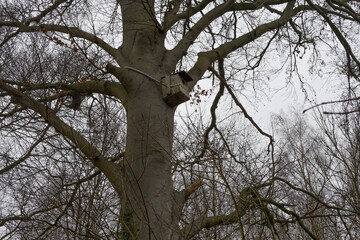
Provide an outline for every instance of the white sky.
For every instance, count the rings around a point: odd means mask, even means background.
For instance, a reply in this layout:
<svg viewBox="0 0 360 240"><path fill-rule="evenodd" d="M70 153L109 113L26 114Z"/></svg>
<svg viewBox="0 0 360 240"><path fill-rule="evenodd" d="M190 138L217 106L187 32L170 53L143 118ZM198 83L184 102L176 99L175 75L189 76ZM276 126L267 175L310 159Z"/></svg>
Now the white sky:
<svg viewBox="0 0 360 240"><path fill-rule="evenodd" d="M301 74L302 79L306 82L305 87L308 98L308 101L301 89L301 85L297 75L294 74L293 78L290 84L285 83L289 73L281 73L276 76L270 77L269 86L261 95L257 94L257 98L253 102L249 102L252 96L239 97L240 101L259 126L266 132L271 133L271 116L274 114L287 113L294 109L299 110L300 112L316 104L326 101L338 100L342 91L339 87L340 83L341 83L339 77L334 74L322 72L324 74L318 74L318 71L311 75L309 72L309 56L305 55L302 59L297 59L298 69ZM201 108L206 115L210 113L210 107L218 89L216 87L210 97L202 97L206 102L201 104ZM195 111L195 107L188 102L185 104L181 104L178 108L178 113L185 114L187 107L190 112ZM198 82L201 88L206 90L212 88L211 84L212 80L203 80ZM221 118L221 109L216 109L220 120ZM310 111L305 114L311 114L311 111ZM225 94L229 95L225 89ZM233 104L234 108L238 108ZM231 101L228 96L228 101ZM343 80L346 81L345 76Z"/></svg>

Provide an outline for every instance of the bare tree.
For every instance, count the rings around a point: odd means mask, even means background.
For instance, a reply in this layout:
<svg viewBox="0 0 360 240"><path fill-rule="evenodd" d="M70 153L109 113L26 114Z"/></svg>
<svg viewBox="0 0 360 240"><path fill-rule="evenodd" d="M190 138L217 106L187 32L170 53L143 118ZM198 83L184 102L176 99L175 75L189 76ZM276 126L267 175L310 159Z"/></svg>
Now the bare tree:
<svg viewBox="0 0 360 240"><path fill-rule="evenodd" d="M58 238L113 239L187 239L197 236L212 238L277 238L279 234L270 205L293 217L301 226L306 234L317 240L316 230L305 225L300 215L272 197L275 179L297 191L288 181L276 176L273 139L251 117L238 97L241 89L261 87L262 74L281 69L282 65L272 68L267 53L279 51L284 63L289 60L289 76L296 72L297 62L310 47L316 57L324 50L316 45L325 42L333 50L334 57L343 57L348 70L357 71L359 67L356 31L359 31L358 1L285 1L279 0L243 2L233 0L221 1L145 1L141 0L91 1L58 0L54 1L14 1L4 0L0 9L1 59L0 68L2 157L1 162L1 182L4 190L0 226L7 227L3 238L47 238L56 233ZM187 100L189 91L210 72L219 83L219 89L211 108L211 119L207 127L192 120L188 134L195 134L191 139L174 132L174 116L177 105ZM237 109L230 114L242 113L256 131L270 143L267 149L253 146L253 140L239 140L241 126L237 118L230 127L221 126L216 114L220 100L226 90ZM195 92L195 101L199 100L203 91ZM314 64L324 59L314 57ZM175 70L188 69L174 75ZM245 81L230 81L242 77ZM211 234L205 229L215 229Z"/></svg>
<svg viewBox="0 0 360 240"><path fill-rule="evenodd" d="M279 134L283 138L279 142L278 184L282 185L281 191L287 188L286 194L279 192L276 197L283 196L289 204L287 208L298 215L302 222L303 234L307 231L312 232L314 239L357 239L359 235L359 224L358 205L354 202L358 202L358 178L359 172L358 164L359 145L358 132L359 128L358 115L329 117L320 114L316 116L317 124L309 125L310 121L298 115L291 119L278 116L276 121ZM299 234L299 230L290 227L288 234ZM287 206L283 205L278 209L282 210ZM345 117L349 120L344 121Z"/></svg>

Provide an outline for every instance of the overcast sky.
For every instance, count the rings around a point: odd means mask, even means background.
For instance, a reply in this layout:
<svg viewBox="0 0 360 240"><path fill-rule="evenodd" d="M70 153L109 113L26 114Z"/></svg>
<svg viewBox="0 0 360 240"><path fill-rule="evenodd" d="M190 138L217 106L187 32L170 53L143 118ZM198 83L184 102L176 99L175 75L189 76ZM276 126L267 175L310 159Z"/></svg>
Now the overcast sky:
<svg viewBox="0 0 360 240"><path fill-rule="evenodd" d="M270 133L271 131L271 116L274 114L288 113L294 108L300 112L316 104L326 101L331 101L339 99L342 91L339 87L346 77L342 79L329 67L317 71L311 74L309 70L311 67L309 60L310 54L306 54L303 58L297 60L297 67L303 81L305 82L304 87L306 93L303 92L298 76L294 74L291 83L287 82L288 73L283 72L270 78L268 86L262 93L256 93L256 97L250 95L245 97L239 96L239 99L253 119L260 125L262 129ZM202 110L206 115L210 113L210 107L213 99L217 92L218 88L212 87L212 80L205 79L199 82L200 87L206 90L213 89L213 93L208 97L202 97L203 101L200 106ZM185 114L186 110L193 111L197 108L188 101L186 104L181 104L178 108L178 113ZM218 116L221 114L221 109L217 109ZM305 114L312 114L310 111ZM225 95L228 93L225 89Z"/></svg>

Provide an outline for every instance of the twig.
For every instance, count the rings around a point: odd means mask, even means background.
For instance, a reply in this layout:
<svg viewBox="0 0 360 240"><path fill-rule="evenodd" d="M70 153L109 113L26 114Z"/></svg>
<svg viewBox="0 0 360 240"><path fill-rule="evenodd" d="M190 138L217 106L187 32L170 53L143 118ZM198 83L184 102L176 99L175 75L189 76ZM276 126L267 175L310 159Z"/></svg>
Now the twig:
<svg viewBox="0 0 360 240"><path fill-rule="evenodd" d="M309 108L304 110L303 113L307 112L307 111L320 106L328 104L336 103L340 103L344 102L353 101L360 100L360 97L356 97L358 98L353 98L341 100L337 100L333 101L323 102L319 104L317 104Z"/></svg>
<svg viewBox="0 0 360 240"><path fill-rule="evenodd" d="M210 66L210 67L207 68L216 75L225 86L228 91L232 97L236 104L242 111L244 115L252 124L258 131L261 134L269 138L270 140L270 144L272 145L274 141L272 136L261 129L253 119L247 112L245 108L243 106L239 101L234 93L226 81L214 68Z"/></svg>

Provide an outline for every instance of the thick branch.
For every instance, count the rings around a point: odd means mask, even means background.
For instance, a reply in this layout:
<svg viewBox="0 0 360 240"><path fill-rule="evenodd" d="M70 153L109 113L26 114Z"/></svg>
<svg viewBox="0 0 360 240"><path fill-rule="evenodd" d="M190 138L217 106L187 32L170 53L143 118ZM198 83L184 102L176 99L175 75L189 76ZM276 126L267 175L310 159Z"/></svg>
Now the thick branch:
<svg viewBox="0 0 360 240"><path fill-rule="evenodd" d="M287 5L281 17L271 22L263 24L257 27L253 30L239 37L232 41L225 43L221 45L217 48L213 50L207 52L203 52L198 54L198 60L194 67L188 72L194 80L199 80L203 75L207 69L214 61L219 59L224 58L230 53L242 47L260 37L264 34L270 31L278 28L285 25L290 19L300 11L303 10L303 7L293 8L295 1L290 1ZM190 87L193 87L197 81L192 81Z"/></svg>
<svg viewBox="0 0 360 240"><path fill-rule="evenodd" d="M99 150L92 145L79 133L74 129L60 119L52 109L48 108L42 104L20 91L7 85L2 81L0 81L0 89L4 90L10 95L11 95L15 102L20 105L31 109L43 117L46 122L51 126L55 128L55 130L67 138L78 147L83 154L97 167L108 177L110 181L116 189L116 190L120 190L119 185L120 181L119 177L120 169L119 165L109 161L101 154Z"/></svg>
<svg viewBox="0 0 360 240"><path fill-rule="evenodd" d="M202 229L207 228L207 229L216 226L223 225L227 225L236 223L239 221L239 217L242 217L246 212L246 211L250 206L252 202L253 195L252 197L252 188L244 188L239 195L239 200L237 204L237 210L232 212L227 215L211 216L203 216L197 219L190 223L182 229L186 239L190 239L200 232Z"/></svg>
<svg viewBox="0 0 360 240"><path fill-rule="evenodd" d="M63 33L68 34L72 37L82 38L91 42L99 46L117 60L119 63L122 62L122 58L120 54L120 51L110 45L100 38L94 35L80 29L76 27L70 27L61 25L47 24L41 24L37 26L29 26L20 22L10 21L0 21L0 27L3 26L13 27L17 28L21 32L43 32L50 31L59 32Z"/></svg>
<svg viewBox="0 0 360 240"><path fill-rule="evenodd" d="M229 0L224 3L213 9L209 12L203 17L192 27L191 31L187 32L180 42L179 42L175 48L167 53L168 54L170 59L175 59L176 61L182 57L192 43L205 28L209 26L210 23L215 19L219 17L229 10L234 2L234 0Z"/></svg>
<svg viewBox="0 0 360 240"><path fill-rule="evenodd" d="M31 84L5 80L1 80L2 82L7 84L19 86L21 91L25 92L34 90L43 89L60 89L66 91L73 91L79 93L87 93L85 94L97 93L115 97L120 100L125 107L127 100L127 93L123 85L119 83L110 81L102 81L94 80L82 82L71 84L67 84L60 82L56 83L40 84Z"/></svg>
<svg viewBox="0 0 360 240"><path fill-rule="evenodd" d="M238 221L238 217L236 211L231 213L227 215L213 216L207 216L201 217L193 222L184 229L185 240L186 239L190 239L200 232L203 228L208 229L212 227L223 225L227 225L237 223Z"/></svg>
<svg viewBox="0 0 360 240"><path fill-rule="evenodd" d="M175 13L179 10L179 6L174 4L174 8L170 10L166 13L165 21L164 25L166 25L165 29L166 31L174 25L174 24L180 20L189 18L200 12L205 9L205 8L208 4L212 2L211 0L204 0L200 2L200 3L193 7L190 7L186 10L180 13L175 15ZM265 6L273 5L277 5L289 2L289 0L257 0L259 1L249 2L233 3L233 5L227 10L230 11L255 10L259 9ZM206 15L202 18L210 18L210 15ZM218 6L219 7L222 5ZM212 21L214 20L213 18Z"/></svg>
<svg viewBox="0 0 360 240"><path fill-rule="evenodd" d="M186 189L185 190L185 198L188 199L203 183L200 181L202 180L196 180L195 182Z"/></svg>
<svg viewBox="0 0 360 240"><path fill-rule="evenodd" d="M126 107L127 97L127 93L123 85L119 83L115 82L107 81L98 81L92 80L94 81L89 81L82 84L77 84L67 85L61 86L61 89L75 91L81 93L81 92L86 93L98 93L107 95L112 96L120 100L125 107Z"/></svg>
<svg viewBox="0 0 360 240"><path fill-rule="evenodd" d="M77 180L77 181L65 184L63 185L66 187L74 185L83 184L81 183L89 181L94 178L100 174L101 174L101 171L98 170L96 171L90 175L83 178ZM119 159L124 157L125 153L123 152L121 152L111 159L110 160L111 162L115 162L119 160Z"/></svg>
<svg viewBox="0 0 360 240"><path fill-rule="evenodd" d="M196 192L198 188L200 188L203 184L204 183L200 180L197 180L194 182L188 187L182 190L175 193L175 199L179 207L180 212L186 202L192 194Z"/></svg>
<svg viewBox="0 0 360 240"><path fill-rule="evenodd" d="M117 78L123 85L125 90L126 88L130 83L128 79L130 79L129 77L125 76L125 71L128 71L123 68L118 67L113 65L114 64L108 63L105 68L107 71L108 72Z"/></svg>
<svg viewBox="0 0 360 240"><path fill-rule="evenodd" d="M176 57L171 59L180 59L190 46L195 40L202 31L212 22L217 18L221 16L225 13L231 11L254 10L259 9L265 6L282 4L290 1L288 0L260 0L252 3L246 2L238 3L234 3L234 1L227 1L223 4L216 7L204 15L182 39L173 50L168 53L174 57ZM179 14L169 19L166 23L169 28L171 26L181 19L188 18L199 12L209 4L210 1L204 0L195 7L190 8L186 11Z"/></svg>
<svg viewBox="0 0 360 240"><path fill-rule="evenodd" d="M201 2L194 7L190 7L185 11L182 12L178 14L176 14L180 7L180 5L181 1L176 1L174 4L173 9L169 10L166 14L165 17L165 22L163 23L165 31L169 30L176 22L182 19L190 18L190 17L203 10L208 4L212 2L211 0L202 0Z"/></svg>
<svg viewBox="0 0 360 240"><path fill-rule="evenodd" d="M259 1L249 2L243 2L234 4L232 10L240 11L241 10L256 10L266 6L276 5L283 4L291 1L289 0L257 0Z"/></svg>

